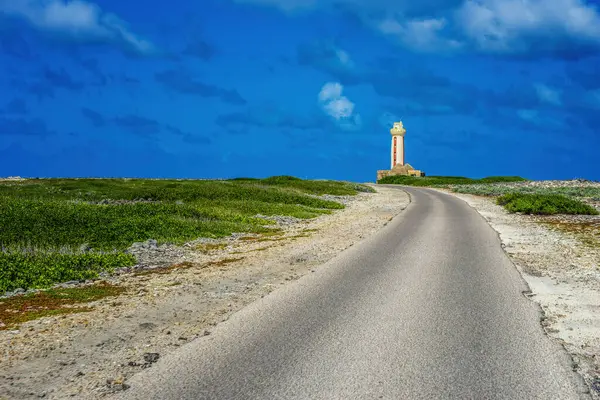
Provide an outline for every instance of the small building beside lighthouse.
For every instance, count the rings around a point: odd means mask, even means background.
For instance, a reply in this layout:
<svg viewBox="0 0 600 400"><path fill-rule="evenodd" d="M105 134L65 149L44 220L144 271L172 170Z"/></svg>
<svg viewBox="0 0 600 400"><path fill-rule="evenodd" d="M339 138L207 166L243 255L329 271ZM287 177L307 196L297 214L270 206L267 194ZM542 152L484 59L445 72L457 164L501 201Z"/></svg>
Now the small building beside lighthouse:
<svg viewBox="0 0 600 400"><path fill-rule="evenodd" d="M377 170L377 181L387 176L398 175L416 176L420 177L425 176L425 172L414 169L411 165L405 162L405 146L404 139L406 132L402 122L394 122L393 126L390 130L391 136L391 170Z"/></svg>

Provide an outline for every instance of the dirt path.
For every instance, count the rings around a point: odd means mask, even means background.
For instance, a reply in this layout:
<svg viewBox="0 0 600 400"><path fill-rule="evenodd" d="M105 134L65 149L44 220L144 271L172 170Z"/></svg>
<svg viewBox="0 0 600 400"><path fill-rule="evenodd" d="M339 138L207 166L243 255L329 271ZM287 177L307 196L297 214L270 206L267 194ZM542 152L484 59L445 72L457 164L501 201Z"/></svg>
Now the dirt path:
<svg viewBox="0 0 600 400"><path fill-rule="evenodd" d="M600 216L578 216L542 217L510 214L488 198L453 193L478 211L498 233L506 252L515 264L530 287L531 293L526 295L541 306L545 316L542 323L548 335L559 341L573 357L573 367L582 375L589 387L593 398L600 399L600 238L600 229L589 229L594 226L600 227ZM565 231L565 223L572 227L587 226L588 229L570 229ZM552 228L562 224L563 229Z"/></svg>
<svg viewBox="0 0 600 400"><path fill-rule="evenodd" d="M61 398L100 398L127 388L127 379L143 368L150 367L158 357L200 336L209 335L212 327L228 318L232 313L289 281L297 279L332 258L340 252L381 228L408 205L409 197L404 192L378 186L378 193L336 198L347 205L346 209L308 221L280 218L276 219L285 234L270 236L236 235L222 240L199 240L182 247L158 246L151 242L136 246L134 251L146 266L179 264L166 273L164 269L138 274L128 273L108 279L128 288L127 294L98 301L91 312L46 318L22 324L18 331L0 331L0 399Z"/></svg>

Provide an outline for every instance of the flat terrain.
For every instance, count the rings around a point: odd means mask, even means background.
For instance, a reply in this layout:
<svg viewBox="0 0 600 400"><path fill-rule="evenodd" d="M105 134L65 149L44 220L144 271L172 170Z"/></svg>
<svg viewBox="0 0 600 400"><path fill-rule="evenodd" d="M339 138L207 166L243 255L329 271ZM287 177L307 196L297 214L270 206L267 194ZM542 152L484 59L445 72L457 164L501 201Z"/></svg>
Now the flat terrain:
<svg viewBox="0 0 600 400"><path fill-rule="evenodd" d="M498 177L474 184L443 184L457 199L422 198L414 194L412 206L407 193L395 187L375 186L377 193L365 192L364 186L339 182L303 181L283 176L266 180L190 181L173 190L182 181L78 180L10 180L0 184L0 201L14 207L0 207L3 230L0 242L10 244L0 260L0 281L13 287L32 288L5 276L2 264L17 254L25 263L26 279L40 275L31 272L58 254L67 273L76 272L71 261L93 262L74 265L98 267L80 270L101 280L74 280L45 293L0 299L0 399L59 398L105 398L124 391L134 397L140 381L164 362L179 373L177 352L197 347L207 354L223 343L232 322L259 307L257 320L242 328L240 343L260 343L259 363L273 356L281 371L308 380L311 373L323 389L328 368L344 374L328 383L333 387L349 377L360 377L359 367L382 377L373 396L359 388L355 392L368 398L384 396L420 376L429 387L415 398L451 397L461 379L471 379L468 384L476 388L500 388L504 382L490 373L481 383L467 377L444 376L447 360L458 358L459 350L442 350L440 342L464 351L463 360L451 363L461 375L469 371L469 362L486 372L496 368L477 359L468 346L504 335L498 345L512 347L515 325L532 323L529 340L538 340L540 331L548 335L541 341L563 371L575 370L584 378L595 400L600 398L600 215L525 215L510 213L496 203L496 196L512 193L566 196L600 209L600 183L587 181L513 181L512 177ZM281 309L299 320L286 322L288 335L294 359L279 360L271 345L278 332L271 332L263 319L274 321ZM104 219L108 213L116 224L99 230L77 217L78 231L60 228L71 224L73 215ZM33 202L48 212L40 223L21 205ZM491 268L496 256L485 255L500 249L514 262ZM34 245L20 241L31 223L38 223ZM498 234L489 238L490 226L471 220L475 209ZM274 295L283 305L259 308ZM294 291L300 291L291 309L284 299ZM413 329L427 329L432 336L414 337ZM535 369L539 356L534 354L524 367ZM388 361L389 367L368 361L376 356ZM147 211L161 215L147 226ZM212 374L219 368L217 363L202 366ZM296 343L303 334L307 337L305 349ZM73 240L70 246L58 248L53 244ZM482 271L476 264L479 256L485 258ZM228 343L242 355L250 351ZM488 316L480 316L485 307L493 307ZM323 364L323 368L311 367L311 359ZM402 365L389 364L395 357L402 360ZM483 286L487 299L475 290ZM584 391L575 378L575 391ZM564 360L563 346L572 356ZM59 274L54 282L69 281ZM120 261L121 267L102 261ZM128 240L115 233L126 231ZM503 391L489 398L503 398ZM517 270L528 284L519 281ZM334 289L326 294L324 284ZM400 372L392 379L394 366ZM185 215L203 213L191 219ZM242 200L250 194L254 201Z"/></svg>
<svg viewBox="0 0 600 400"><path fill-rule="evenodd" d="M528 288L502 249L497 235L477 213L461 200L429 189L407 189L412 199L410 206L394 221L359 245L343 253L324 267L250 305L216 328L210 336L199 339L159 360L154 367L139 373L130 380L131 387L121 395L124 399L295 398L347 399L352 398L425 398L570 399L585 398L586 387L575 373L566 352L543 333L539 308L524 296Z"/></svg>

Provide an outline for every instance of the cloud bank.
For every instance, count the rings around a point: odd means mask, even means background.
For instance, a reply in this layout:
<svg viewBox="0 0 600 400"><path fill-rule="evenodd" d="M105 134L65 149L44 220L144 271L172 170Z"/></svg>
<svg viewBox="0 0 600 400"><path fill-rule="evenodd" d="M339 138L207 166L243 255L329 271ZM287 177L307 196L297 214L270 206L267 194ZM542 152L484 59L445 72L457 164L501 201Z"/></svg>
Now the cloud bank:
<svg viewBox="0 0 600 400"><path fill-rule="evenodd" d="M5 16L22 19L38 30L59 34L64 38L85 42L108 42L121 46L124 50L144 55L151 54L156 50L152 43L143 39L129 30L126 23L115 15L103 11L96 4L80 0L0 0L0 17Z"/></svg>
<svg viewBox="0 0 600 400"><path fill-rule="evenodd" d="M575 58L600 52L600 13L596 4L589 0L432 0L416 2L409 0L323 0L319 1L309 0L234 0L238 2L276 7L289 14L296 12L306 12L317 9L341 9L353 15L364 24L407 47L424 52L455 51L469 50L488 54L507 55L538 55L557 54L567 58Z"/></svg>

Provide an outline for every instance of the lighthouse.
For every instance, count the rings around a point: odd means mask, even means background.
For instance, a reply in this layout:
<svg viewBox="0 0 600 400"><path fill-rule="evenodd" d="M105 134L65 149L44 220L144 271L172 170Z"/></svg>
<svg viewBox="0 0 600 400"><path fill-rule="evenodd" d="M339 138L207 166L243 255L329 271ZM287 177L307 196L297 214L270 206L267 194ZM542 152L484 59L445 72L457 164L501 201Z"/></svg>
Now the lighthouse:
<svg viewBox="0 0 600 400"><path fill-rule="evenodd" d="M390 169L394 168L397 164L404 165L405 163L404 137L406 133L402 122L394 122L393 127L389 130L392 136L391 153L391 165Z"/></svg>
<svg viewBox="0 0 600 400"><path fill-rule="evenodd" d="M400 175L404 175L418 177L423 177L426 175L423 171L414 169L411 165L405 162L405 144L404 139L406 132L402 122L394 122L393 126L390 130L391 136L391 166L390 170L377 170L377 181L389 176Z"/></svg>

